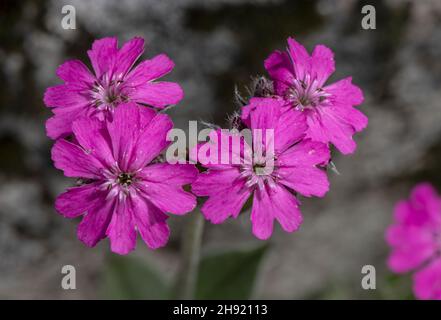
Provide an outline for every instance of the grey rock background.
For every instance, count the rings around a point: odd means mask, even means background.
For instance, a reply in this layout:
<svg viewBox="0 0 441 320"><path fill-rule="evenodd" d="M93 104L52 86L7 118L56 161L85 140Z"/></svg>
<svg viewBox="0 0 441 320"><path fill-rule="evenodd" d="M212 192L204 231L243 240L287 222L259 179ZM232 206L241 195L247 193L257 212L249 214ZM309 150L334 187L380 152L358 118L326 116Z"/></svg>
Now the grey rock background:
<svg viewBox="0 0 441 320"><path fill-rule="evenodd" d="M101 276L108 253L108 241L103 241L94 249L85 248L76 238L75 229L78 221L69 221L56 214L52 205L55 196L71 183L52 167L49 154L51 141L45 137L44 122L50 113L41 102L46 87L59 82L55 75L56 67L66 59L74 57L87 61L86 51L95 38L116 34L122 42L135 35L146 37L148 45L144 58L164 51L176 62L176 69L167 77L182 84L187 97L171 113L177 126L186 129L188 120L202 120L222 125L233 110L233 88L246 86L251 76L264 73L263 61L273 49L284 49L286 37L294 35L310 50L319 42L334 49L337 67L333 80L350 75L364 91L366 100L361 108L369 117L369 128L356 136L359 148L353 156L343 157L336 153L334 161L342 175L331 174L331 190L324 199L303 199L304 224L299 232L288 235L277 228L260 271L254 297L259 298L368 298L379 297L360 288L361 267L368 263L377 267L377 287L385 286L389 274L384 263L388 251L383 239L385 227L390 223L394 203L407 195L413 183L424 180L432 182L441 190L441 61L441 3L435 0L415 1L394 0L376 1L377 30L361 29L361 8L366 1L179 0L159 1L124 0L70 1L54 1L3 1L0 5L0 186L0 298L99 298ZM208 252L218 249L259 245L260 241L253 238L250 231L249 215L245 213L238 219L219 226L206 225L203 249ZM185 217L172 217L172 239L166 248L151 253L140 241L135 255L146 257L171 281L177 269L180 232ZM78 290L65 291L60 288L61 267L67 264L76 265ZM66 3L75 5L77 17L77 30L63 30L61 8ZM398 293L393 291L381 297L394 298Z"/></svg>

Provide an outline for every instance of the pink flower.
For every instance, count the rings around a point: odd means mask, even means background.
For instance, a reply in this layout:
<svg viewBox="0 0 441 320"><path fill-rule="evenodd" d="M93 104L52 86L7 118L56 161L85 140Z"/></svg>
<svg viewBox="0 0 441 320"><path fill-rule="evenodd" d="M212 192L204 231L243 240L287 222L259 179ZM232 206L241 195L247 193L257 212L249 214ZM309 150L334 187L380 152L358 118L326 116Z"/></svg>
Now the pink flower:
<svg viewBox="0 0 441 320"><path fill-rule="evenodd" d="M413 189L409 200L404 200L397 203L394 214L394 224L388 228L386 235L386 239L392 250L388 260L388 265L391 270L397 273L404 273L413 270L418 269L413 278L414 284L413 288L415 295L418 299L437 299L441 300L441 199L431 185L427 183L423 183L418 185Z"/></svg>
<svg viewBox="0 0 441 320"><path fill-rule="evenodd" d="M164 54L160 54L149 60L145 60L132 70L136 61L142 54L144 50L144 39L136 37L125 43L119 50L116 38L105 38L95 41L88 53L95 74L91 73L87 67L79 60L67 61L58 68L57 75L66 83L48 88L45 93L44 101L47 106L52 108L54 116L49 119L46 124L47 133L50 138L55 139L69 135L72 131L71 126L74 120L82 116L93 117L103 120L112 115L119 104L131 101L141 105L146 105L159 108L178 103L183 97L183 91L178 84L170 82L153 82L157 79L170 72L174 66L174 62Z"/></svg>
<svg viewBox="0 0 441 320"><path fill-rule="evenodd" d="M135 248L137 230L147 245L153 249L163 246L167 243L170 232L166 222L167 216L164 212L181 215L192 210L196 204L195 196L181 189L183 185L189 184L194 181L198 173L197 169L192 165L176 165L152 162L168 144L166 135L173 125L168 116L163 114L157 114L149 108L139 108L133 103L121 104L114 112L112 122L88 118L81 118L73 122L72 129L75 143L59 138L52 150L52 158L56 168L63 170L64 174L69 177L81 178L83 185L71 188L57 198L55 204L56 210L69 219L85 214L78 228L78 238L88 246L95 246L99 240L106 237L110 239L112 251L121 254L126 254Z"/></svg>
<svg viewBox="0 0 441 320"><path fill-rule="evenodd" d="M304 47L292 38L288 38L288 47L287 52L274 51L265 61L265 67L274 82L275 93L285 101L285 109L294 109L304 113L307 126L307 137L314 141L334 144L344 155L354 152L356 145L352 138L353 134L362 130L367 126L367 117L352 106L362 104L363 98L362 90L351 83L351 76L329 85L325 85L326 81L335 70L333 54L330 49L322 45L316 45L311 57Z"/></svg>
<svg viewBox="0 0 441 320"><path fill-rule="evenodd" d="M296 197L296 192L306 196L317 196L322 197L329 190L329 184L326 173L318 166L328 161L330 156L327 146L321 143L308 140L298 141L304 136L305 126L300 117L293 117L285 113L281 115L281 101L269 98L253 98L250 102L249 125L252 130L252 142L250 146L242 138L240 151L231 147L237 139L237 135L220 131L213 131L210 141L217 141L221 144L214 143L217 147L217 155L208 154L208 159L219 158L211 163L202 163L208 170L200 174L197 179L192 185L192 190L196 195L208 197L201 210L205 217L213 223L218 224L230 217L237 217L248 198L253 197L253 203L251 217L254 235L260 239L267 239L272 235L274 219L278 221L286 232L292 232L297 230L302 222L302 216L299 209L299 202ZM198 147L199 159L202 150L209 142ZM230 160L226 164L219 162L222 157ZM261 131L269 130L273 135L266 135ZM257 139L259 135L266 137L265 139Z"/></svg>

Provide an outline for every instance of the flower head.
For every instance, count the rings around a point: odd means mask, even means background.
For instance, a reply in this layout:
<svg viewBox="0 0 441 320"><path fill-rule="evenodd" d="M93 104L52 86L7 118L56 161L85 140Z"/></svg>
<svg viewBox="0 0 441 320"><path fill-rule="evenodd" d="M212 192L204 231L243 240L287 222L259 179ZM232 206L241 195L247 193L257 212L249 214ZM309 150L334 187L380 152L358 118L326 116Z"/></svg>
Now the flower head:
<svg viewBox="0 0 441 320"><path fill-rule="evenodd" d="M333 144L344 154L352 153L357 146L352 139L353 134L362 130L366 127L368 121L365 115L353 107L362 103L363 99L362 91L356 86L351 83L351 78L349 77L329 85L324 84L335 69L333 54L330 49L322 45L317 45L310 56L305 48L293 39L289 37L287 52L274 51L265 61L265 67L274 82L275 94L285 101L284 109L291 109L306 114L305 121L307 125L307 137L314 141Z"/></svg>
<svg viewBox="0 0 441 320"><path fill-rule="evenodd" d="M261 240L271 237L275 218L286 232L297 231L302 221L296 192L305 196L323 196L330 189L326 173L319 167L330 159L329 150L325 144L308 140L299 141L304 136L305 126L300 113L296 118L287 113L281 113L281 101L270 98L253 98L245 109L250 109L248 126L251 130L252 141L248 143L233 133L226 133L220 130L213 132L210 141L200 146L198 151L200 159L201 152L207 144L214 143L216 151L209 154L209 159L218 161L201 162L208 170L200 174L192 186L192 190L196 195L208 197L201 210L206 218L214 223L221 223L229 217L237 217L248 198L253 197L251 217L254 235ZM240 144L240 148L234 148L234 141ZM229 159L226 163L223 159Z"/></svg>
<svg viewBox="0 0 441 320"><path fill-rule="evenodd" d="M389 227L386 233L386 239L392 250L388 260L388 265L391 270L397 273L402 273L418 269L413 278L414 284L413 288L416 297L420 299L441 299L441 199L431 185L426 183L415 186L409 199L398 202L395 208L393 225Z"/></svg>
<svg viewBox="0 0 441 320"><path fill-rule="evenodd" d="M160 108L178 103L183 98L183 91L178 84L170 82L153 82L157 79L170 72L174 66L174 62L164 54L160 54L149 60L144 61L134 68L134 64L144 51L144 39L136 37L127 42L118 50L117 38L105 38L95 41L88 53L93 68L94 74L79 60L67 61L58 68L57 74L65 83L46 89L44 100L45 104L52 109L54 116L47 121L46 126L48 136L53 139L66 136L72 132L71 127L74 120L84 116L96 118L102 121L107 118L111 118L114 111L121 103L133 102L139 105L145 105Z"/></svg>
<svg viewBox="0 0 441 320"><path fill-rule="evenodd" d="M195 197L182 189L183 185L190 184L196 178L198 171L193 165L173 165L165 163L155 163L154 159L167 147L166 135L173 125L169 117L163 114L157 114L151 109L137 107L134 103L120 104L113 114L113 121L103 121L93 118L81 118L74 121L72 127L74 142L61 139L56 142L52 150L52 158L56 168L63 170L64 174L69 177L81 178L83 185L71 188L57 198L55 206L58 212L70 219L85 214L78 228L78 238L89 246L95 246L99 240L106 237L110 239L112 251L124 255L134 249L136 242L136 230L140 233L141 237L150 248L154 249L166 245L169 235L169 229L166 222L167 216L165 212L181 215L190 211L197 205Z"/></svg>

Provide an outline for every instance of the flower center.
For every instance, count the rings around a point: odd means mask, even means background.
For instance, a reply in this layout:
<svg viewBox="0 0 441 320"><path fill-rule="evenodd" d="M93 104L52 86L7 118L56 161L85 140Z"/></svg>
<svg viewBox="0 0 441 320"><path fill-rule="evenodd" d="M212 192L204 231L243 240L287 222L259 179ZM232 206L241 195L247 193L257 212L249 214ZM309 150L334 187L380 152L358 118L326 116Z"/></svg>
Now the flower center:
<svg viewBox="0 0 441 320"><path fill-rule="evenodd" d="M133 181L133 175L126 173L120 173L117 178L118 185L119 184L123 186L127 186L126 187L131 185Z"/></svg>
<svg viewBox="0 0 441 320"><path fill-rule="evenodd" d="M276 168L274 164L274 159L267 159L264 157L258 157L258 159L254 159L252 165L251 163L242 165L241 168L241 176L246 179L246 187L253 187L257 185L260 189L263 189L265 184L269 185L271 187L275 185L275 181L277 178Z"/></svg>
<svg viewBox="0 0 441 320"><path fill-rule="evenodd" d="M122 102L127 101L127 97L123 93L123 81L120 79L112 79L106 74L100 82L96 81L92 88L92 92L91 96L92 102L98 110L108 111L112 111L116 106Z"/></svg>
<svg viewBox="0 0 441 320"><path fill-rule="evenodd" d="M256 175L261 176L266 175L266 164L264 163L255 163L253 166L253 171Z"/></svg>
<svg viewBox="0 0 441 320"><path fill-rule="evenodd" d="M290 101L295 108L301 111L307 109L311 109L323 103L330 95L318 86L318 82L315 78L312 82L308 74L304 80L295 79L293 85L287 90L286 95L286 99Z"/></svg>

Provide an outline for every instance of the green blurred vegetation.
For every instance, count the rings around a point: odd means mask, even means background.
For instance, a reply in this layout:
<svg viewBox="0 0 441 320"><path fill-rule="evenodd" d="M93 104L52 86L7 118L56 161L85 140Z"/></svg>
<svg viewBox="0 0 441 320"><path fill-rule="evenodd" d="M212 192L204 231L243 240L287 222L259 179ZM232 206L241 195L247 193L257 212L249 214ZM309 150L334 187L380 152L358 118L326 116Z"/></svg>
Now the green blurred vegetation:
<svg viewBox="0 0 441 320"><path fill-rule="evenodd" d="M196 287L195 299L251 299L254 286L258 270L268 246L264 245L256 248L221 252L212 254L202 257L200 264L200 270ZM166 282L158 270L154 269L147 260L135 257L111 255L108 259L103 275L102 292L102 297L108 299L167 299L173 296L173 292L171 292L172 284Z"/></svg>

